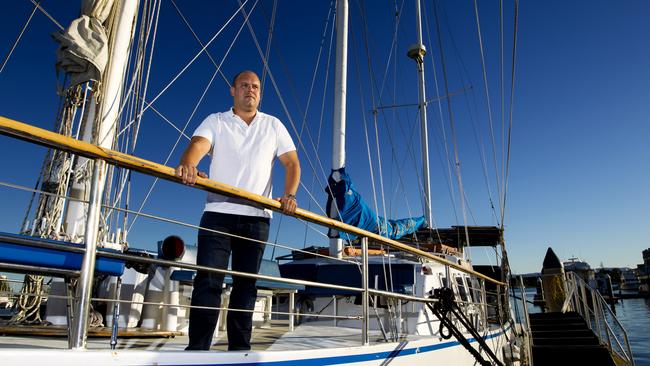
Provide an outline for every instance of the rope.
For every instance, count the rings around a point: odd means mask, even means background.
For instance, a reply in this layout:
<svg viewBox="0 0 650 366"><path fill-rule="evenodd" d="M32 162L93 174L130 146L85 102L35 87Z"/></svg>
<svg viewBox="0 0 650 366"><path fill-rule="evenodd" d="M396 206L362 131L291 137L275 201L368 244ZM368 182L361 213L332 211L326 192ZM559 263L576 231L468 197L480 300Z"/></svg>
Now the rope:
<svg viewBox="0 0 650 366"><path fill-rule="evenodd" d="M43 322L40 316L40 307L42 302L43 284L44 276L29 275L25 275L23 284L18 298L14 305L14 309L18 311L12 316L9 322L11 324L42 324ZM36 296L31 296L27 294L36 294Z"/></svg>
<svg viewBox="0 0 650 366"><path fill-rule="evenodd" d="M45 190L56 193L62 194L67 190L70 176L71 163L70 154L57 150L49 149L44 159L39 179L42 183ZM39 196L38 203L34 215L34 223L32 235L43 237L49 237L58 233L61 220L64 208L64 200L58 198L54 198ZM72 126L74 122L77 109L80 103L82 85L78 85L65 91L65 94L60 98L61 102L61 106L58 114L57 123L55 127L57 132L66 136L72 136ZM31 209L32 202L28 205Z"/></svg>

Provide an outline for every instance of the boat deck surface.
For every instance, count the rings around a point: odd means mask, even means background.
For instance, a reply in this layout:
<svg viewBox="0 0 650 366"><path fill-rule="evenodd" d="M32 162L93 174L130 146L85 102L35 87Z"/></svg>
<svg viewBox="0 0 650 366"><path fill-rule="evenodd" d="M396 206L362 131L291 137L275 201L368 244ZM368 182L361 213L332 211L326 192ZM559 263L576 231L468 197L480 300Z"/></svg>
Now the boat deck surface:
<svg viewBox="0 0 650 366"><path fill-rule="evenodd" d="M304 324L296 327L291 333L285 321L273 321L271 327L255 328L252 335L252 351L275 351L346 347L357 346L361 344L361 331L357 329L334 327L331 323L327 324ZM58 349L68 349L68 342L63 327L25 326L2 326L0 330L0 349L13 348ZM138 333L125 334L121 332L116 349L175 351L183 350L188 343L188 339L186 335L163 332L142 331ZM108 330L103 330L90 332L91 336L87 340L87 349L110 349L110 338L105 336ZM227 339L225 331L220 331L211 349L219 351L227 351ZM369 335L371 343L383 343L383 337L379 331L371 331ZM45 333L43 329L52 329Z"/></svg>

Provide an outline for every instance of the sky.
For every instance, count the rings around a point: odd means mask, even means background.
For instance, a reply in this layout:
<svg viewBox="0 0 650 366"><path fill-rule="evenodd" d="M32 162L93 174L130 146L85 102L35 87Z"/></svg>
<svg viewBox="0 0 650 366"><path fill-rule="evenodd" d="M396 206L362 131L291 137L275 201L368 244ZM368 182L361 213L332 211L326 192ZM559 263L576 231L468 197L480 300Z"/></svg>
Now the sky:
<svg viewBox="0 0 650 366"><path fill-rule="evenodd" d="M438 0L435 18L433 1L423 1L423 38L428 51L425 66L428 100L445 94L445 78L451 95L451 113L446 99L428 104L432 207L435 226L500 224L499 190L503 189L506 137L512 103L512 128L504 223L506 244L512 268L519 273L539 271L548 246L564 260L576 255L596 267L633 267L642 262L641 251L650 246L645 234L650 216L649 170L650 62L650 3L643 1L521 1L518 9L514 92L511 96L514 3L504 0L503 99L501 95L499 1L478 1L487 87L485 83L473 1ZM405 56L409 45L416 43L413 1L351 1L347 101L347 168L367 202L392 218L422 215L419 118L417 107L381 109L373 121L373 106L418 103L416 64ZM277 87L266 77L261 111L280 117L297 143L303 169L303 187L298 194L299 205L318 213L325 202L324 179L331 165L333 53L330 46L332 18L330 1L303 2L286 0L278 2L268 64ZM36 12L0 75L0 115L53 130L58 102L55 63L56 46L50 35L59 28L40 12ZM193 110L216 68L204 53L153 104L167 119L190 134L208 114L228 109L232 102L225 81L217 76L193 115ZM147 96L150 102L202 48L176 13L171 0L162 0ZM248 27L241 28L244 18L238 13L207 49L217 64L225 57L222 70L228 78L243 69L262 70L262 62ZM197 225L206 193L169 182L158 182L142 211ZM4 157L0 182L35 187L46 149L1 135L0 155ZM184 138L174 150L179 133L150 110L144 114L136 155L153 161L175 166L187 142ZM220 2L184 1L176 3L200 39L207 42L238 9L237 0ZM195 229L139 218L129 233L130 246L152 249L157 241L176 233L191 244L195 243ZM327 238L294 219L275 214L269 240L293 247L327 244ZM0 54L3 62L34 7L28 0L17 0L5 5L5 19L0 25ZM0 230L17 233L25 215L31 194L0 186ZM244 8L253 9L250 22L262 49L266 51L273 0L248 1ZM40 3L64 27L79 14L67 1L45 0ZM131 208L139 207L154 179L134 174ZM458 154L467 212L463 215L457 176L447 163L456 150ZM475 263L495 262L494 255L480 248L470 251ZM284 185L281 167L273 174L277 196ZM267 258L287 251L267 248ZM396 28L396 9L401 16ZM395 28L395 51L391 53Z"/></svg>

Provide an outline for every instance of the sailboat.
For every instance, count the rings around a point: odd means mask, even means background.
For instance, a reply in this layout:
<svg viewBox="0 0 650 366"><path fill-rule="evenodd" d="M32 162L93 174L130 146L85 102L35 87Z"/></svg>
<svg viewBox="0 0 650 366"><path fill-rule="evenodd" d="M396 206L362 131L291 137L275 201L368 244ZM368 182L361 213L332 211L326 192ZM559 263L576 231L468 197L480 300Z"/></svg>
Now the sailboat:
<svg viewBox="0 0 650 366"><path fill-rule="evenodd" d="M256 274L221 271L230 276L256 277L261 290L259 315L277 314L287 321L286 331L267 340L265 348L242 352L182 351L187 299L182 295L196 269L208 270L192 263L192 250L174 236L160 242L158 254L127 249L127 229L110 229L109 223L142 213L119 207L119 197L133 171L178 183L173 168L128 154L134 150L135 141L125 138L124 130L136 137L141 116L154 103L146 96L147 69L147 43L154 40L143 33L135 43L138 14L144 22L139 29L143 32L154 29L161 2L116 1L83 1L82 16L56 37L61 45L58 66L66 73L64 97L56 133L0 116L0 133L51 148L44 165L43 181L36 191L40 194L34 219L24 225L20 233L0 233L0 270L32 274L29 281L42 285L43 275L61 278L59 309L54 311L57 294L49 293L47 313L67 326L68 344L64 349L51 349L39 339L12 339L15 345L1 350L4 365L47 361L70 364L268 365L391 364L425 365L433 362L489 365L518 364L521 359L517 327L509 307L507 258L502 227L464 225L445 229L433 228L430 193L424 63L420 2L416 0L417 42L407 53L417 64L419 83L419 108L422 132L424 216L398 220L386 219L368 207L353 185L351 172L346 171L345 149L348 0L336 0L336 59L332 170L328 182L328 217L300 208L296 213L297 218L329 229L329 248L295 249L280 265L269 263L270 271ZM127 311L143 315L134 325L150 323L150 329L166 331L179 340L166 343L141 341L130 349L120 338L121 314ZM98 283L106 287L104 300L109 303L104 314L111 340L98 349L88 338ZM196 188L243 199L278 212L279 202L200 177ZM126 301L126 306L119 306L128 276L138 278L137 271L148 273L146 290L159 296ZM463 250L469 246L489 246L501 251L502 264L481 267L471 264ZM237 10L247 21L251 10L243 0ZM134 298L142 280L130 283ZM264 71L273 80L268 63L264 58ZM120 195L110 194L114 182ZM284 304L269 298L283 296ZM130 68L136 77L125 77ZM34 294L24 292L22 296L34 298ZM126 118L127 126L117 124Z"/></svg>

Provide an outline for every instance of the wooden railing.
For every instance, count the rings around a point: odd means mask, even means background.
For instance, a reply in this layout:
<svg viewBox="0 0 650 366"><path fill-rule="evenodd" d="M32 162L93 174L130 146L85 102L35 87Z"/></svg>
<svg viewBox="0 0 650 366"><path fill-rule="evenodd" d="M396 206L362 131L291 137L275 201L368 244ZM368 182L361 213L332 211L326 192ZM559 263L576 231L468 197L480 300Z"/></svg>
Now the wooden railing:
<svg viewBox="0 0 650 366"><path fill-rule="evenodd" d="M174 168L143 159L130 155L98 146L24 123L0 116L0 134L10 136L48 147L70 152L88 158L102 160L109 164L133 170L163 179L180 183L181 179L176 175ZM505 283L442 258L436 255L384 237L379 235L312 212L304 209L298 208L293 216L314 223L330 228L368 238L398 250L416 255L442 264L501 286L505 286ZM205 178L198 177L194 187L211 192L247 200L268 209L281 212L281 206L278 201L262 196L251 193L241 189Z"/></svg>

